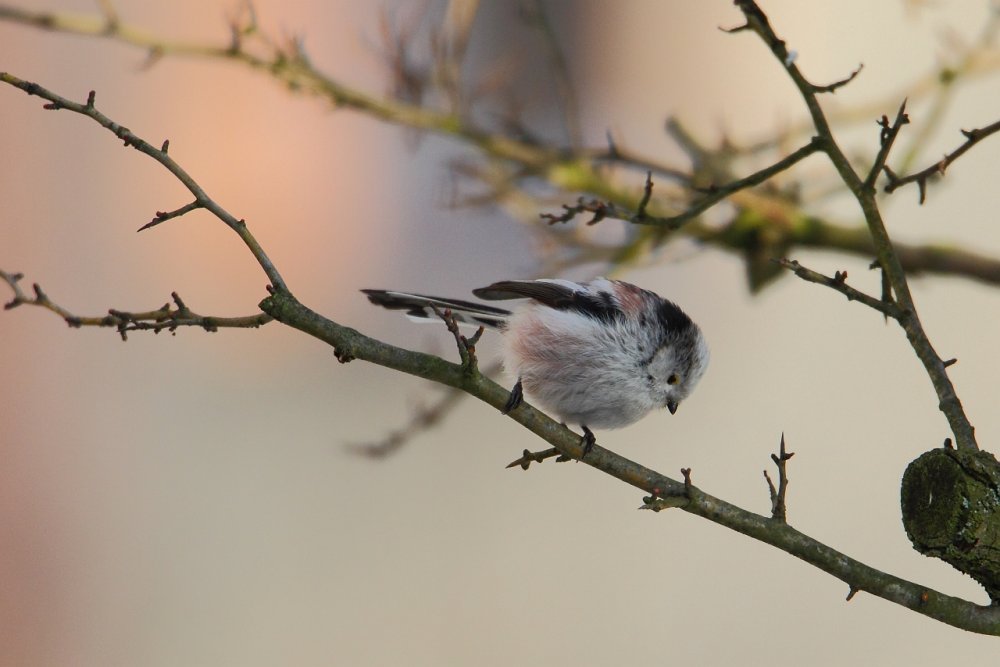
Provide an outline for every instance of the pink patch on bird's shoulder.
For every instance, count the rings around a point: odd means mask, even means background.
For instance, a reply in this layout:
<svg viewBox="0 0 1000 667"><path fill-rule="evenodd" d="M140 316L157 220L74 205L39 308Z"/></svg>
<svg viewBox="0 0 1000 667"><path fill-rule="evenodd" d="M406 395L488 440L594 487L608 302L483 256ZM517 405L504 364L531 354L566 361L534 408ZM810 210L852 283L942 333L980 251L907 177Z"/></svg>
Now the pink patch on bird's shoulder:
<svg viewBox="0 0 1000 667"><path fill-rule="evenodd" d="M641 289L626 283L616 282L614 285L614 292L621 307L622 311L631 316L638 316L644 307L645 300Z"/></svg>

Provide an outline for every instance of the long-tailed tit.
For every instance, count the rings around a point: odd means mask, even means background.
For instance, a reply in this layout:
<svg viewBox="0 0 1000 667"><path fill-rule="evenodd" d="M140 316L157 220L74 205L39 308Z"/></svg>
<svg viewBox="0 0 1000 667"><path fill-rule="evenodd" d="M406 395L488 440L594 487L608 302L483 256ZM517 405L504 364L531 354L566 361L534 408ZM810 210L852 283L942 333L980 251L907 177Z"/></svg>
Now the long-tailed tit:
<svg viewBox="0 0 1000 667"><path fill-rule="evenodd" d="M483 300L530 299L512 311L478 303L388 290L363 290L371 302L386 308L405 310L410 317L432 320L442 309L450 309L457 321L497 329L503 333L503 357L505 369L517 379L504 413L519 406L523 392L562 421L581 425L585 433L585 454L596 441L590 429L619 428L633 423L654 409L666 407L672 414L692 391L708 366L709 349L699 327L676 305L647 290L622 281L600 278L584 283L555 279L501 281L472 291Z"/></svg>

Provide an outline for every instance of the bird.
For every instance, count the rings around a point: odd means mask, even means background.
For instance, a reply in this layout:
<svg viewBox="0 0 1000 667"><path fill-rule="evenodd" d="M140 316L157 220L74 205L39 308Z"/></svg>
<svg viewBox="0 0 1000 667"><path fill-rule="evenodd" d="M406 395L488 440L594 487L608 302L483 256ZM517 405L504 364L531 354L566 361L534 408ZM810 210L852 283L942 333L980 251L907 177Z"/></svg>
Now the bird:
<svg viewBox="0 0 1000 667"><path fill-rule="evenodd" d="M585 282L557 279L503 280L472 291L475 296L485 301L526 300L510 310L475 302L399 291L375 289L362 289L372 303L391 310L402 310L415 320L439 319L443 309L449 309L457 322L499 330L503 340L502 357L505 370L516 380L503 413L510 413L520 405L525 394L540 407L563 422L581 425L585 457L597 440L591 429L615 429L630 425L656 409L666 408L673 415L704 375L711 355L702 330L678 305L634 284L602 277Z"/></svg>

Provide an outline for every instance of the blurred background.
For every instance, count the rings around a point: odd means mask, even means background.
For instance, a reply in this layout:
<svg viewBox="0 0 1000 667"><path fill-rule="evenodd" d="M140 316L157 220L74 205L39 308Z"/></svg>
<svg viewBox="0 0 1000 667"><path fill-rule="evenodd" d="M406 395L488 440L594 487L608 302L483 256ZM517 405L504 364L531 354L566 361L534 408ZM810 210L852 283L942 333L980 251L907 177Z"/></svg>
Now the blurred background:
<svg viewBox="0 0 1000 667"><path fill-rule="evenodd" d="M523 449L545 445L487 406L467 399L437 428L414 436L390 458L360 457L350 446L380 441L442 395L427 383L360 362L340 365L327 346L274 323L258 330L132 334L124 344L113 330L70 330L52 313L24 306L0 315L0 659L3 665L590 665L654 663L812 665L903 663L914 665L995 659L997 640L961 632L864 593L846 603L847 585L779 551L679 511L638 512L642 493L574 462L504 470ZM415 133L283 88L264 74L224 61L168 56L150 64L142 49L0 21L0 68L79 101L94 89L98 108L155 145L169 137L171 153L225 209L246 220L301 301L340 322L397 345L456 356L443 327L419 327L367 304L359 288L388 287L459 296L496 279L537 275L549 246L534 210L516 218L508 206L457 207L452 164L470 151L455 139ZM898 327L829 290L785 276L753 296L737 255L676 242L618 275L676 300L703 327L713 350L712 365L697 391L674 416L658 413L625 430L598 433L600 444L673 477L688 466L703 490L761 514L770 511L763 471L784 432L790 451L789 523L875 568L981 603L988 598L973 580L912 550L899 519L899 481L906 464L950 435L929 381ZM136 235L156 211L180 208L191 196L163 169L81 116L43 111L39 99L4 85L0 89L0 268L39 282L53 300L80 315L159 308L174 290L199 314L254 315L267 280L234 235L210 215L197 212ZM806 115L790 81L756 36L719 31L742 21L732 2L545 2L575 92L584 145L602 147L607 134L655 159L684 166L685 156L663 131L669 115L708 145L752 143L793 129ZM825 84L866 65L857 80L822 101L833 113L889 100L838 136L861 155L875 150L880 114L893 114L910 85L977 40L992 11L989 2L770 2L761 3L810 80ZM392 87L385 34L432 30L442 3L255 0L260 26L279 38L301 38L315 66L345 84L379 97ZM942 356L960 359L950 373L984 448L996 451L1000 414L996 407L1000 290L960 278L918 277L911 285L927 331ZM998 140L987 140L956 163L920 208L913 188L885 200L887 226L900 242L940 241L1000 256L1000 231L995 220ZM470 32L467 76L509 83L526 122L559 140L562 93L555 89L547 41L526 26L517 3L484 2ZM123 22L171 39L227 45L235 1L120 2L114 5ZM959 132L1000 118L998 78L978 75L961 81L917 161L922 167L962 141ZM866 258L797 250L794 257L827 274L846 268L857 287L879 293ZM814 156L785 178L819 188L835 183L826 162ZM101 15L99 4L85 0L22 0L20 8ZM861 217L846 197L818 202L816 212L856 225ZM916 97L907 133L927 125L932 103ZM610 268L595 262L566 269L569 277L591 277ZM613 241L625 224L609 220L595 233ZM485 337L479 354L495 359L497 342Z"/></svg>

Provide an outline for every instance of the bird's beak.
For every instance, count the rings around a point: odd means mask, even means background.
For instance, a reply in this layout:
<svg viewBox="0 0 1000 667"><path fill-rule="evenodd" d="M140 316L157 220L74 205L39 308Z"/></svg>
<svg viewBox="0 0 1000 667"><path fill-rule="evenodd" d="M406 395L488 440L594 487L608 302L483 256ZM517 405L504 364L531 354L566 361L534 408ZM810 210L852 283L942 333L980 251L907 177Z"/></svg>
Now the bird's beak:
<svg viewBox="0 0 1000 667"><path fill-rule="evenodd" d="M667 401L666 407L667 407L671 414L675 414L677 410L678 406L678 402L670 400L672 401Z"/></svg>

